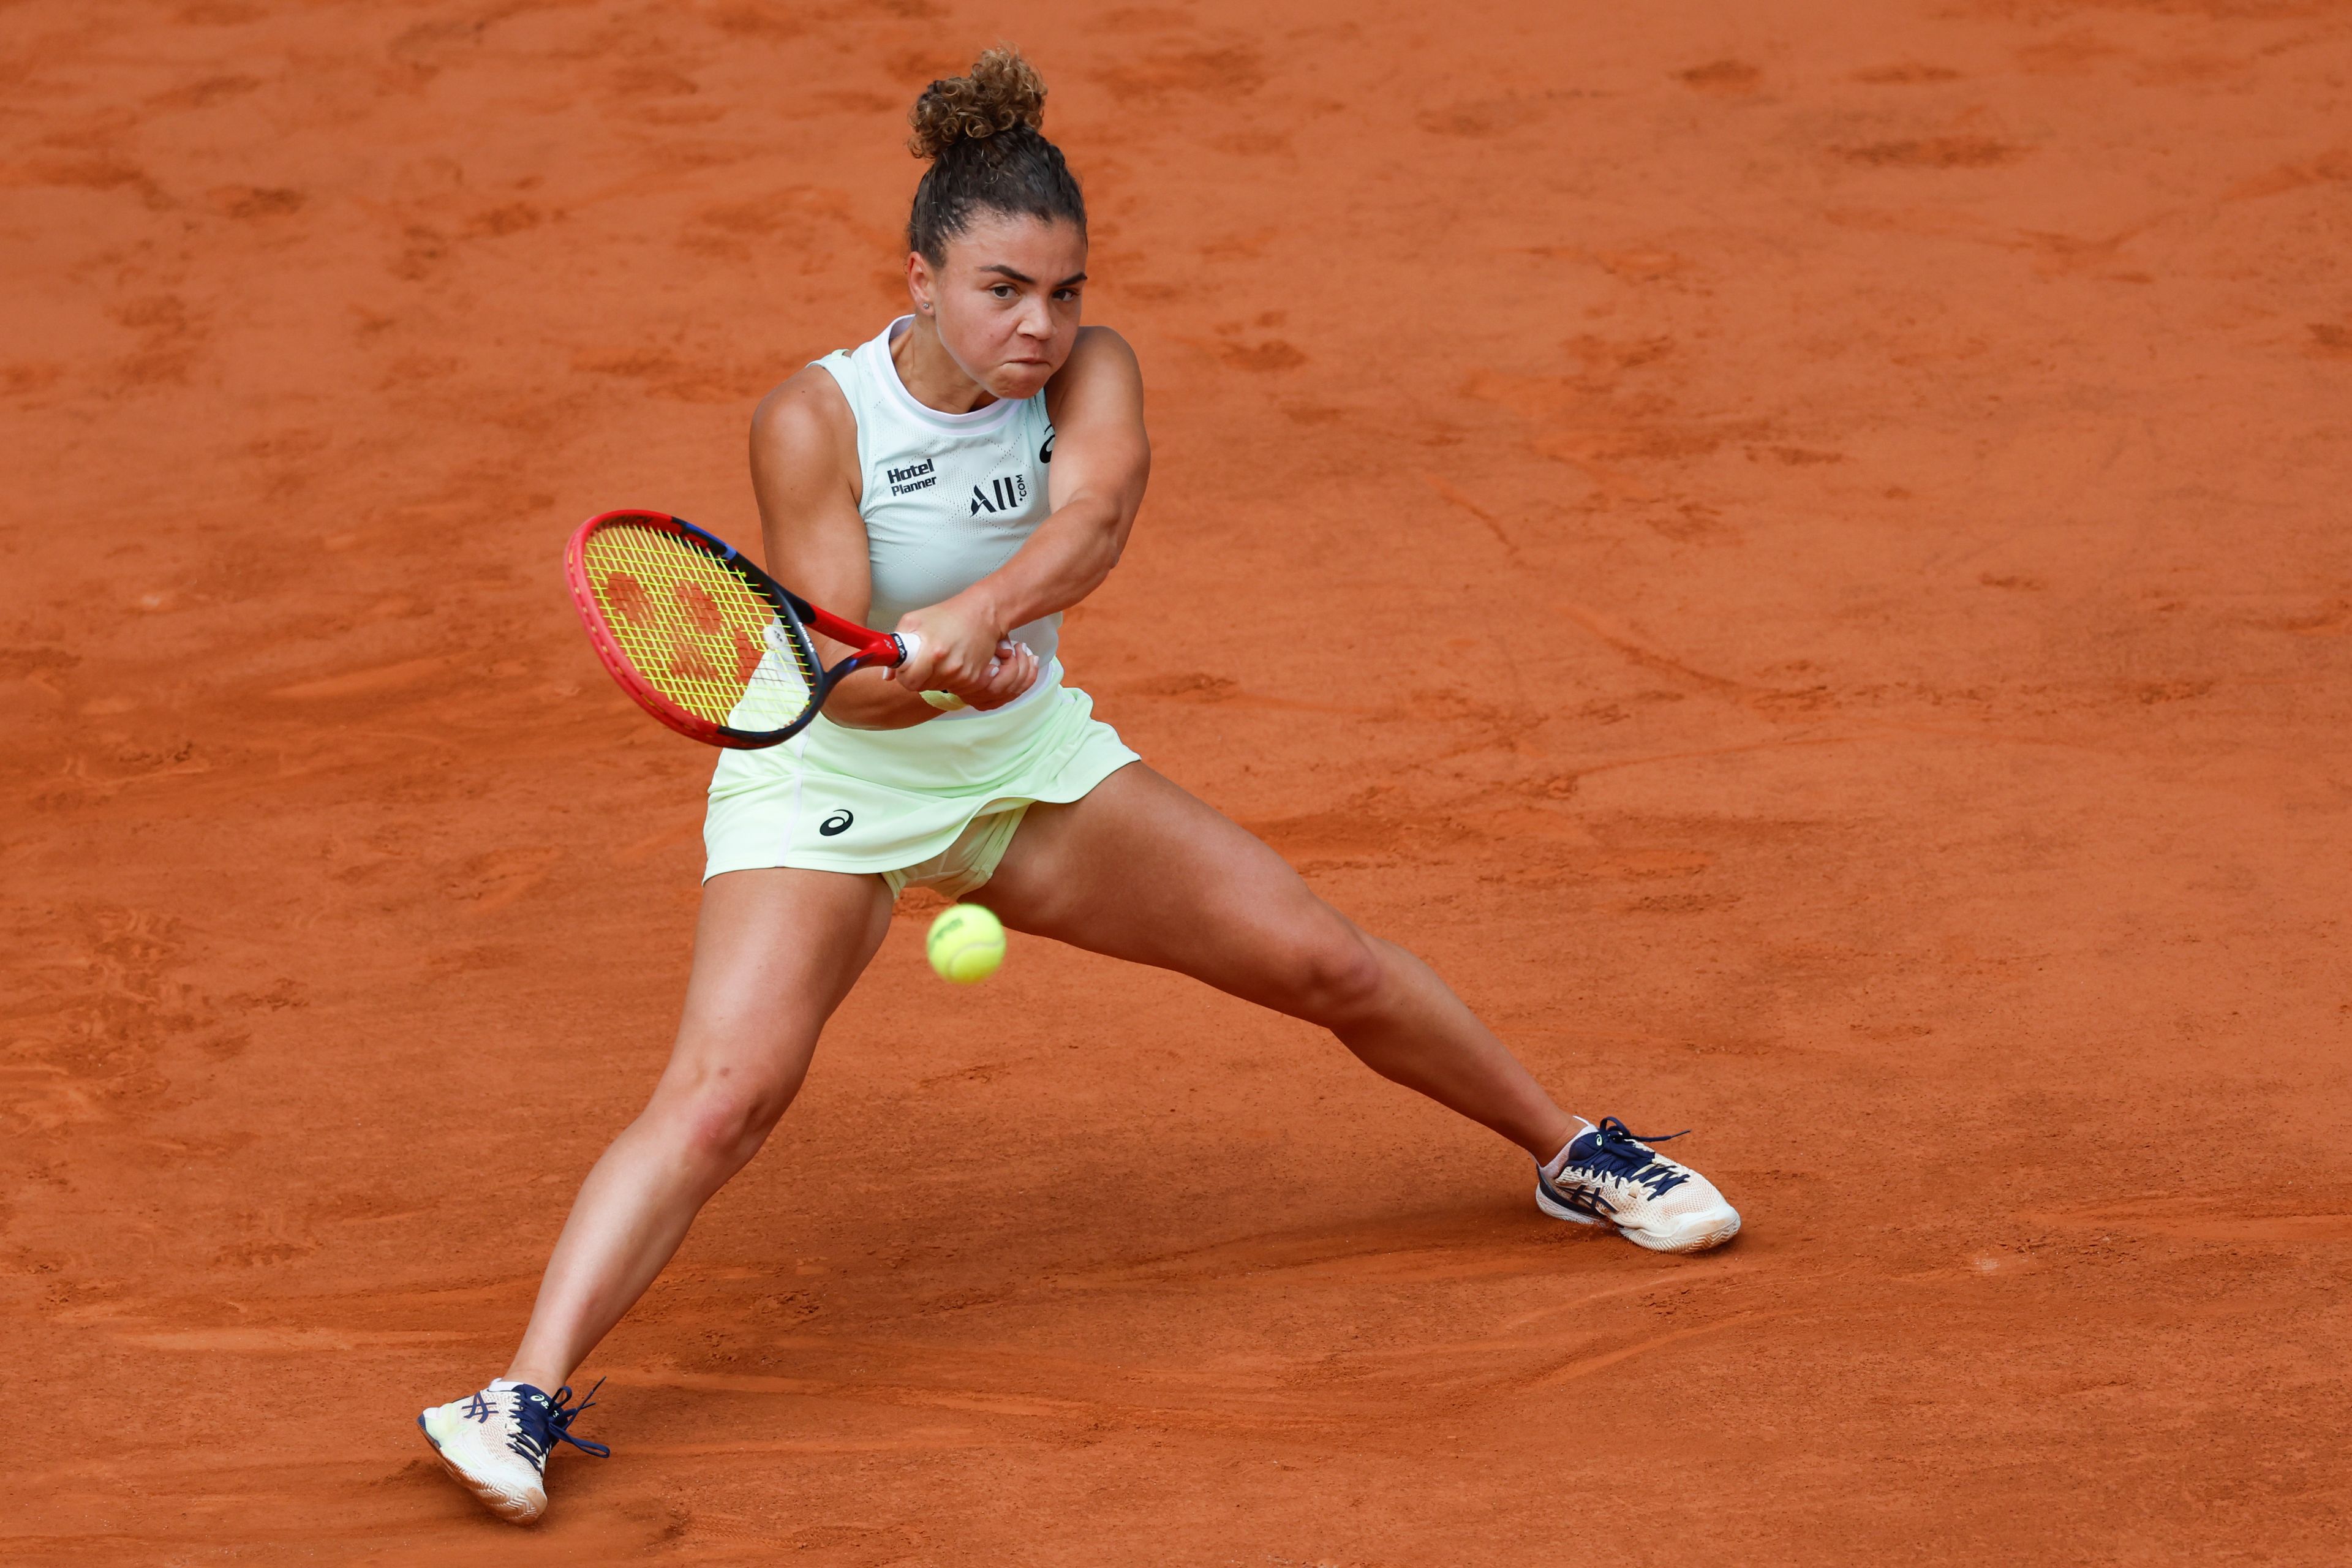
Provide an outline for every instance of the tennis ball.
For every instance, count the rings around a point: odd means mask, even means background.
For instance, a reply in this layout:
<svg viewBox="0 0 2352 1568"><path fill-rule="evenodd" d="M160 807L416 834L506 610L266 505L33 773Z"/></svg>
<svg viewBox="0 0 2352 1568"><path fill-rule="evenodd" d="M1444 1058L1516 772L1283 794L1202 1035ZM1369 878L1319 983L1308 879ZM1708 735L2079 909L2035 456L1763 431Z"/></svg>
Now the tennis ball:
<svg viewBox="0 0 2352 1568"><path fill-rule="evenodd" d="M936 973L952 984L970 984L983 981L997 971L1005 953L1005 935L999 919L985 907L959 903L943 911L932 923L927 940L927 958Z"/></svg>

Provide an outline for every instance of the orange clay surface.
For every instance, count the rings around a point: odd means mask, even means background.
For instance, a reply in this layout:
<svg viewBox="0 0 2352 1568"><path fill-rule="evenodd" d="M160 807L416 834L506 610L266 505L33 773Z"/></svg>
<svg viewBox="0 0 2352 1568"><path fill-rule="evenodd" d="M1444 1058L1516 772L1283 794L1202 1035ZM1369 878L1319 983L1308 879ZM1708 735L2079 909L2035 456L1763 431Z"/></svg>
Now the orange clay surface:
<svg viewBox="0 0 2352 1568"><path fill-rule="evenodd" d="M2346 915L2352 616L2352 14L2333 4L1370 5L107 4L0 9L0 383L11 507L0 544L0 1254L9 1563L1422 1565L2341 1563L2352 1195ZM1729 1249L1677 1260L1537 1216L1526 1156L1363 1071L1329 1038L1177 979L1019 938L1000 977L966 992L927 973L916 900L825 1040L804 1099L583 1374L610 1378L536 1533L499 1525L440 1475L411 1418L501 1370L575 1184L662 1064L688 962L708 752L648 721L596 668L561 586L562 539L588 512L643 504L753 539L743 430L763 389L893 312L912 94L1000 37L1031 49L1096 213L1090 316L1129 334L1147 366L1158 467L1132 551L1068 633L1072 676L1153 763L1278 846L1331 900L1430 957L1574 1109L1666 1133L1748 1215Z"/></svg>

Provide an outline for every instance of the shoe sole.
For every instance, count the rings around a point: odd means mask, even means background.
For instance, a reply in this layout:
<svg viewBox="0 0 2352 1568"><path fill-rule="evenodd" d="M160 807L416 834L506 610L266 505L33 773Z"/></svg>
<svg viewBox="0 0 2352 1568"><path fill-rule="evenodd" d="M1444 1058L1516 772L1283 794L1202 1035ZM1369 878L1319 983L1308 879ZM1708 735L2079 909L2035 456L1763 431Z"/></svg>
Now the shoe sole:
<svg viewBox="0 0 2352 1568"><path fill-rule="evenodd" d="M451 1460L426 1424L425 1415L420 1414L416 1424L446 1474L506 1522L520 1525L533 1523L543 1510L531 1509L527 1500L520 1500L504 1491L484 1486Z"/></svg>
<svg viewBox="0 0 2352 1568"><path fill-rule="evenodd" d="M1687 1254L1706 1251L1727 1243L1738 1234L1741 1226L1740 1216L1727 1206L1720 1215L1709 1216L1700 1224L1676 1235L1654 1240L1632 1231L1620 1229L1627 1239L1650 1250L1674 1254Z"/></svg>
<svg viewBox="0 0 2352 1568"><path fill-rule="evenodd" d="M1538 1209L1548 1216L1578 1224L1601 1226L1644 1248L1672 1254L1687 1254L1708 1250L1730 1241L1741 1228L1740 1216L1727 1206L1719 1214L1689 1233L1655 1239L1551 1201L1539 1186L1535 1194Z"/></svg>

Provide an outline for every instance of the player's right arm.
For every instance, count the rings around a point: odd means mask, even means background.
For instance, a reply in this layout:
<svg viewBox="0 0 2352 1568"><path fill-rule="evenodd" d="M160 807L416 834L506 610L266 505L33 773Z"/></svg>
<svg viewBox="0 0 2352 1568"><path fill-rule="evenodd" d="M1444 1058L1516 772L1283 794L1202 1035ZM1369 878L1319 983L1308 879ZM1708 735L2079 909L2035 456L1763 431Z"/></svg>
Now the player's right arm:
<svg viewBox="0 0 2352 1568"><path fill-rule="evenodd" d="M872 595L867 535L858 507L860 498L855 417L832 375L814 365L799 371L762 400L752 419L750 447L752 483L761 515L767 571L799 595L850 621L865 622ZM834 722L858 729L901 729L936 718L940 710L878 668L858 671L836 684L823 710ZM993 707L1019 694L1034 673L1034 659L1024 653L987 691L964 694L975 707ZM830 664L852 650L811 632L824 662Z"/></svg>

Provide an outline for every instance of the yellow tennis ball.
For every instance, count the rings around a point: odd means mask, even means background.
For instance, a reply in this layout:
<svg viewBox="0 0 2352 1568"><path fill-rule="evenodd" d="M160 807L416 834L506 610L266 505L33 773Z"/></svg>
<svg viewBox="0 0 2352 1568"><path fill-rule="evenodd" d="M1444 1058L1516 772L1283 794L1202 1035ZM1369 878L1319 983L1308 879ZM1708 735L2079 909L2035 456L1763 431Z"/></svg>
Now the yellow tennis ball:
<svg viewBox="0 0 2352 1568"><path fill-rule="evenodd" d="M1003 962L1006 946L1004 931L996 915L982 906L957 903L943 912L932 922L927 940L927 956L933 970L944 979L961 985L979 983L995 973Z"/></svg>

